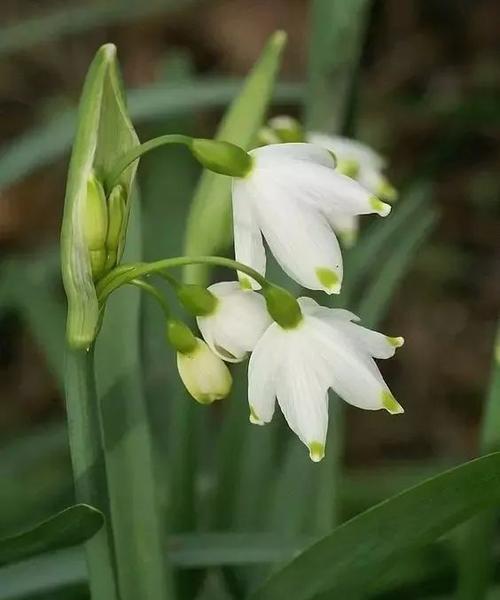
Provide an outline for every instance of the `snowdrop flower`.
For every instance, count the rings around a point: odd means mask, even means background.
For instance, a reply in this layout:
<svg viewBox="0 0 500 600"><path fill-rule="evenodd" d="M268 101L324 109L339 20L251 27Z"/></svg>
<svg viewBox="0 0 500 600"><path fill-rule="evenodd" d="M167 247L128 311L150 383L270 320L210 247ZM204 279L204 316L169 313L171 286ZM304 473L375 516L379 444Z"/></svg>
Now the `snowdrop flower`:
<svg viewBox="0 0 500 600"><path fill-rule="evenodd" d="M231 282L220 282L212 285L207 289L217 299L210 313L197 317L197 323L203 337L212 351L224 360L231 362L239 362L245 359L248 353L252 351L260 338L272 321L267 311L264 298L258 293L247 290L243 290L237 281Z"/></svg>
<svg viewBox="0 0 500 600"><path fill-rule="evenodd" d="M184 385L192 397L201 404L209 404L217 400L225 398L230 392L232 385L232 377L225 363L211 351L203 340L196 338L196 344L194 348L185 352L177 351L177 365L179 374Z"/></svg>
<svg viewBox="0 0 500 600"><path fill-rule="evenodd" d="M236 259L265 274L266 258L263 241L264 237L271 251L285 272L299 283L305 287L330 293L339 293L342 281L342 259L339 244L332 229L338 220L349 219L357 215L375 213L385 217L390 211L390 207L374 196L357 182L335 170L335 159L328 150L314 144L300 143L282 143L260 147L250 151L253 166L245 176L233 179L233 216ZM240 281L248 287L258 288L255 282L240 273Z"/></svg>
<svg viewBox="0 0 500 600"><path fill-rule="evenodd" d="M333 152L339 161L338 169L345 169L346 173L358 179L360 183L374 194L392 202L396 198L397 193L382 173L386 165L386 161L382 156L367 145L359 141L341 136L333 136L312 132L307 135L307 139L311 143L319 145Z"/></svg>
<svg viewBox="0 0 500 600"><path fill-rule="evenodd" d="M283 328L275 322L266 331L258 343L250 359L248 376L249 388L250 422L261 425L271 421L274 411L276 398L289 426L309 449L311 459L316 462L323 458L328 424L328 389L332 389L347 402L357 407L369 410L385 409L392 414L402 413L403 409L397 402L384 381L373 358L385 359L393 356L396 348L403 344L403 337L391 338L356 324L357 316L345 310L322 307L309 298L300 298L298 301L302 314L293 327Z"/></svg>

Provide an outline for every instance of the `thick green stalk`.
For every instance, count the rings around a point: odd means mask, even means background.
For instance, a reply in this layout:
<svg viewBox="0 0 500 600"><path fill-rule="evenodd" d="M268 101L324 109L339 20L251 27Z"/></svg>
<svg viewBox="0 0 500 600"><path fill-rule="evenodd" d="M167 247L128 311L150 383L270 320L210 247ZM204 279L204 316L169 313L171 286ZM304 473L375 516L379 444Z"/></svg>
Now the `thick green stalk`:
<svg viewBox="0 0 500 600"><path fill-rule="evenodd" d="M153 462L153 447L143 387L140 326L140 299L137 291L129 287L110 299L102 329L96 344L96 376L103 435L111 518L116 556L120 600L169 600L173 597L172 580L167 562L165 529L160 509ZM139 199L135 197L129 225L125 255L137 257L141 252Z"/></svg>
<svg viewBox="0 0 500 600"><path fill-rule="evenodd" d="M66 360L65 386L66 390L66 402L69 436L76 498L78 502L88 503L102 511L106 516L108 512L105 472L98 417L93 369L93 349L87 350L68 350ZM114 578L112 541L105 526L95 536L85 543L86 556L92 600L118 600Z"/></svg>
<svg viewBox="0 0 500 600"><path fill-rule="evenodd" d="M461 540L462 544L459 559L459 574L457 599L462 600L480 600L486 597L492 581L494 563L493 558L493 543L495 528L498 518L498 508L483 513L473 519L463 527ZM500 328L499 326L494 346L492 375L482 421L480 437L480 454L487 454L500 449Z"/></svg>

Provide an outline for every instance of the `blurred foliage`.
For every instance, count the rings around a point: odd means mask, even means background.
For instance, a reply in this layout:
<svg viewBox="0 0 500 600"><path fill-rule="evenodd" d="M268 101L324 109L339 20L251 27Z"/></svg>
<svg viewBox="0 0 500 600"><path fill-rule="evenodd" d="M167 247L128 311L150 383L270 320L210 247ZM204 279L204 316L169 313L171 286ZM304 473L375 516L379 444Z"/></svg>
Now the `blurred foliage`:
<svg viewBox="0 0 500 600"><path fill-rule="evenodd" d="M346 258L345 300L371 325L383 321L383 331L405 335L407 346L384 372L407 411L403 421L346 409L346 471L337 494L341 521L477 452L477 434L500 299L500 77L497 64L500 51L500 10L495 0L384 0L375 0L369 9L358 74L356 135L384 152L390 160L390 176L402 190L402 201L388 220L366 227L360 244ZM290 41L271 113L300 113L306 69L308 0L185 0L178 2L72 2L5 0L0 25L0 239L3 256L0 271L0 531L6 535L25 528L72 502L72 487L60 388L63 359L64 301L59 281L56 249L62 207L67 152L73 135L74 109L85 70L97 46L106 40L118 43L132 112L142 137L174 131L210 136L268 35L276 28L286 29ZM247 425L244 368L239 371L232 399L208 412L189 404L179 388L172 354L164 346L161 316L145 301L141 318L145 394L152 425L159 500L168 520L167 507L186 514L179 532L169 538L171 561L193 578L194 568L207 568L199 598L242 597L242 590L261 583L271 563L281 563L306 546L322 517L315 511L311 524L310 499L319 483L296 440L292 440L280 419L258 432ZM181 152L165 150L144 159L139 176L143 202L144 255L148 259L181 252L188 205L199 174L196 166ZM86 598L85 572L78 548L48 554L0 571L0 598ZM451 542L440 541L405 556L398 568L382 575L373 589L373 598L421 598L453 590L456 576ZM169 458L184 451L187 432L198 439L197 447L188 449L196 494L187 499L172 492ZM189 432L177 425L184 411L193 411ZM172 474L181 490L182 472ZM64 588L53 592L57 580Z"/></svg>

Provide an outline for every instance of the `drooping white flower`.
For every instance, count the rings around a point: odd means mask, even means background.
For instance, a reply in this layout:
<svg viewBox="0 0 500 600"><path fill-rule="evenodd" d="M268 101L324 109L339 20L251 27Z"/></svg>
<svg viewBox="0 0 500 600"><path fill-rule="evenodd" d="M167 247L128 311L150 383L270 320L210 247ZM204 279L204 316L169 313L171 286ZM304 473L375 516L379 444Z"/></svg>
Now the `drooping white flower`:
<svg viewBox="0 0 500 600"><path fill-rule="evenodd" d="M226 365L219 357L214 354L203 340L195 337L196 343L194 348L184 352L177 351L177 365L179 374L187 390L195 400L202 404L210 404L216 400L225 398L230 392L232 385L232 377Z"/></svg>
<svg viewBox="0 0 500 600"><path fill-rule="evenodd" d="M285 329L274 322L266 331L256 346L248 364L250 419L253 424L266 424L272 419L276 399L290 427L309 449L311 460L316 461L323 459L328 423L328 389L332 389L345 401L357 407L369 410L385 409L392 414L403 412L385 382L373 358L385 359L393 356L396 348L403 344L403 338L391 338L356 324L357 316L345 310L322 307L309 298L299 298L303 318L295 328Z"/></svg>
<svg viewBox="0 0 500 600"><path fill-rule="evenodd" d="M332 229L338 219L348 219L357 215L375 213L385 217L390 211L390 206L382 202L357 182L335 170L335 159L329 151L314 144L298 143L282 143L256 148L250 152L253 162L251 170L245 177L233 179L233 216L236 259L265 274L266 258L263 241L264 237L271 251L283 269L300 284L310 289L322 290L328 293L338 293L341 287L342 275L342 259L339 244ZM247 276L240 274L240 280L250 287L259 288Z"/></svg>
<svg viewBox="0 0 500 600"><path fill-rule="evenodd" d="M258 293L248 290L243 290L238 282L221 282L211 285L208 289L215 297L217 301L212 314L197 317L198 326L205 340L213 352L223 359L230 362L239 362L245 359L247 353L253 350L262 335L272 321L267 311L264 298Z"/></svg>
<svg viewBox="0 0 500 600"><path fill-rule="evenodd" d="M328 135L311 131L306 137L309 142L320 146L334 153L338 161L337 170L355 179L370 192L383 200L394 201L397 197L397 192L384 175L383 173L387 161L378 153L367 145L359 141L341 136ZM335 231L341 235L346 245L350 245L356 236L359 225L357 216L351 214L349 217L340 219L332 223Z"/></svg>

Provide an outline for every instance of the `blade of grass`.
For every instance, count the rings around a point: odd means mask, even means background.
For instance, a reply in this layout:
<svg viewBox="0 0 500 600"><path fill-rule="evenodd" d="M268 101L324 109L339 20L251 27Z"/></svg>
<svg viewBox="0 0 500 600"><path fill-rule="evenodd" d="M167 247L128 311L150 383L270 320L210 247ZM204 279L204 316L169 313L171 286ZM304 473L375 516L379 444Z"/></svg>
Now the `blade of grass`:
<svg viewBox="0 0 500 600"><path fill-rule="evenodd" d="M174 85L169 84L157 85L142 89L127 91L130 115L135 123L189 114L190 111L224 106L235 97L241 85L240 81L214 80L197 80L197 82ZM70 148L76 124L76 112L71 110L55 117L46 123L31 129L0 150L0 188L4 188L15 183L40 168L50 164L65 154ZM302 93L302 86L294 84L280 84L276 89L275 100L280 103L293 104L300 100Z"/></svg>
<svg viewBox="0 0 500 600"><path fill-rule="evenodd" d="M140 354L140 297L135 289L124 289L111 298L96 346L95 369L104 443L112 526L115 546L120 594L121 600L161 600L173 597L172 584L164 550L164 528L159 509L154 474L151 437L142 385L142 374ZM139 260L141 253L141 222L139 198L135 197L128 231L125 260Z"/></svg>
<svg viewBox="0 0 500 600"><path fill-rule="evenodd" d="M459 577L457 591L457 597L461 600L480 600L486 597L488 589L492 579L494 562L492 550L496 524L498 517L498 510L491 510L475 518L465 525L460 534L462 539L459 556ZM500 326L498 328L493 350L493 361L491 381L486 399L481 427L479 447L480 452L484 454L500 448Z"/></svg>
<svg viewBox="0 0 500 600"><path fill-rule="evenodd" d="M308 73L309 73L306 108L306 125L308 130L317 130L325 132L343 132L348 114L352 78L356 71L363 43L364 33L370 0L313 0L311 7L311 23Z"/></svg>
<svg viewBox="0 0 500 600"><path fill-rule="evenodd" d="M95 2L91 5L68 7L48 13L26 18L19 22L5 26L0 31L0 56L5 56L25 49L33 45L54 40L66 35L73 35L112 24L123 23L159 13L163 13L173 9L179 9L194 3L194 0L183 0L179 7L179 0L162 1L154 0L146 3L135 0L125 6L122 2L113 2L105 4L100 2Z"/></svg>
<svg viewBox="0 0 500 600"><path fill-rule="evenodd" d="M273 574L263 586L251 595L251 600L263 600L281 598L292 600L307 600L325 592L324 598L353 598L365 593L377 583L378 578L399 557L436 539L449 530L481 510L492 506L500 500L500 454L496 453L462 465L424 482L370 509L347 522L306 550L282 569Z"/></svg>
<svg viewBox="0 0 500 600"><path fill-rule="evenodd" d="M279 30L271 36L259 59L247 77L241 90L228 109L218 129L215 138L237 144L246 149L250 147L256 137L271 99L272 93L286 40L286 34ZM232 241L230 196L231 178L204 170L193 199L187 224L185 242L185 254L212 254L224 249ZM199 283L207 281L208 269L201 264L186 269L186 277Z"/></svg>
<svg viewBox="0 0 500 600"><path fill-rule="evenodd" d="M79 504L67 508L52 516L28 530L0 540L0 566L26 559L35 555L80 544L93 536L104 525L104 516L100 511L86 504Z"/></svg>
<svg viewBox="0 0 500 600"><path fill-rule="evenodd" d="M109 512L105 468L100 433L100 425L97 404L93 366L93 349L87 350L68 350L66 356L65 379L66 405L71 456L75 486L75 496L78 502L86 503L96 507L107 516ZM117 600L113 565L114 561L112 540L108 527L104 527L85 544L87 565L92 595L97 600Z"/></svg>

